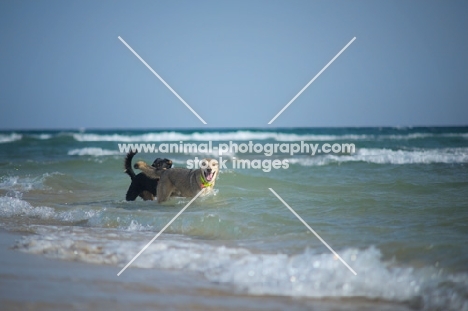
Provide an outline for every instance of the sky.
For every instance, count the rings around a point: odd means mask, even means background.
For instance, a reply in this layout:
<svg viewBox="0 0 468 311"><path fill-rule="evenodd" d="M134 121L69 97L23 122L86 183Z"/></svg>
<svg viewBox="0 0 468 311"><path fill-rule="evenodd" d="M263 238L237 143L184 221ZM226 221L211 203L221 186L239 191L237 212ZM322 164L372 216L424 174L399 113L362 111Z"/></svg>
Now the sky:
<svg viewBox="0 0 468 311"><path fill-rule="evenodd" d="M445 126L468 125L468 1L274 1L86 1L22 1L2 0L0 7L0 129L68 129L79 128L126 129L149 128L199 128L392 126ZM203 124L180 100L166 88L118 38L120 35L208 124ZM354 42L269 126L270 120L355 36Z"/></svg>

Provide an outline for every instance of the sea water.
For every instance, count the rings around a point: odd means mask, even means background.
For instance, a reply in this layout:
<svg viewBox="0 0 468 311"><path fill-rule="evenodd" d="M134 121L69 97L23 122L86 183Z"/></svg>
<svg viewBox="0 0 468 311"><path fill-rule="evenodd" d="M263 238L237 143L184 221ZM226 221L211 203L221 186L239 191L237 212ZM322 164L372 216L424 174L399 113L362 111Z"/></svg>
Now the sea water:
<svg viewBox="0 0 468 311"><path fill-rule="evenodd" d="M196 158L210 157L225 161L213 191L200 197L156 240L129 266L134 269L155 269L181 272L202 277L213 284L222 283L248 295L296 297L300 299L336 299L359 298L371 301L386 301L429 310L468 310L468 128L342 128L163 130L0 131L0 225L3 229L20 233L23 237L12 246L15 250L63 260L109 265L119 272L191 199L175 197L162 204L152 201L124 201L131 180L123 171L124 153L118 148L121 143L180 144L243 144L301 144L354 144L354 152L305 153L277 152L271 155L249 151L232 150L220 156L217 149L185 152L140 152L133 158L151 164L156 157L170 158L176 167L184 167ZM274 191L315 231L314 235L269 189ZM266 170L264 164L275 160L282 165ZM250 163L250 168L235 165L239 159ZM322 243L315 234L319 235L335 253Z"/></svg>

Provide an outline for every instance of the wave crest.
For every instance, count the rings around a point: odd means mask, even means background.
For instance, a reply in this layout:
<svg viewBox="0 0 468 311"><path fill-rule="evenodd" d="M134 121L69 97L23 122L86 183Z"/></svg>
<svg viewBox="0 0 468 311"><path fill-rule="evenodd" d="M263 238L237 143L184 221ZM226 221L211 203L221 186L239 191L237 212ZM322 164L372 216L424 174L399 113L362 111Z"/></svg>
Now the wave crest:
<svg viewBox="0 0 468 311"><path fill-rule="evenodd" d="M100 156L117 155L121 155L121 153L120 152L116 150L112 150L104 149L96 147L85 147L87 148L83 148L73 149L69 151L68 150L68 155L89 156Z"/></svg>
<svg viewBox="0 0 468 311"><path fill-rule="evenodd" d="M8 135L2 134L0 134L0 143L7 143L16 141L21 140L23 136L20 134L14 133L12 133Z"/></svg>
<svg viewBox="0 0 468 311"><path fill-rule="evenodd" d="M423 139L433 137L457 137L468 138L468 133L437 134L429 133L414 133L395 135L361 134L344 134L340 135L312 134L299 134L276 132L239 130L241 131L221 132L203 132L185 133L173 131L156 133L147 133L139 135L106 134L86 133L77 133L73 134L73 138L78 141L83 142L113 141L118 142L148 142L171 141L238 141L261 140L290 141L359 141L382 140L400 140Z"/></svg>
<svg viewBox="0 0 468 311"><path fill-rule="evenodd" d="M245 248L214 245L186 240L168 240L168 235L164 235L143 253L132 265L142 268L153 268L188 271L202 274L209 280L216 283L227 283L254 295L273 295L324 298L330 297L339 298L362 297L369 299L378 299L401 302L416 302L423 305L424 309L462 310L467 304L464 291L468 288L468 274L444 275L432 267L424 267L416 269L409 267L396 267L383 260L380 250L374 247L365 249L347 248L339 251L342 258L356 270L357 276L353 275L329 252L321 254L309 249L294 255L279 253L272 254L262 253L252 253ZM44 254L49 257L122 266L129 262L141 247L141 240L150 240L154 233L137 230L129 232L76 227L37 227L41 234L26 236L16 244L16 248L29 253Z"/></svg>
<svg viewBox="0 0 468 311"><path fill-rule="evenodd" d="M436 149L414 150L398 150L369 148L359 148L355 154L351 155L328 155L308 157L289 158L289 163L294 164L298 164L304 166L322 166L336 163L359 162L378 164L393 164L397 165L408 164L420 164L443 163L447 164L464 163L468 163L468 148L452 148Z"/></svg>

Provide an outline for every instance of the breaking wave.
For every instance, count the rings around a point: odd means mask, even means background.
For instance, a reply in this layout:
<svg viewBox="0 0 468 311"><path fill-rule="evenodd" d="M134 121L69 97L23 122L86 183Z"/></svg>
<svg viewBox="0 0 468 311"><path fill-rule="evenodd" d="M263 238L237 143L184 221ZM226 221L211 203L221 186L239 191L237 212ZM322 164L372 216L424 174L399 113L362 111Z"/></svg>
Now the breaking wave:
<svg viewBox="0 0 468 311"><path fill-rule="evenodd" d="M419 164L442 163L450 164L459 163L468 163L468 148L453 148L435 149L413 150L395 150L387 149L365 148L359 148L355 154L349 155L322 155L310 157L300 157L288 159L290 164L297 164L305 166L321 166L335 163L358 162L363 162L377 164Z"/></svg>
<svg viewBox="0 0 468 311"><path fill-rule="evenodd" d="M7 143L16 141L21 140L23 136L20 134L13 133L9 134L0 134L0 143Z"/></svg>
<svg viewBox="0 0 468 311"><path fill-rule="evenodd" d="M253 253L245 248L214 245L171 237L170 241L166 235L150 246L132 265L141 268L154 268L185 271L199 273L212 282L230 284L253 295L273 295L321 298L331 297L337 298L363 297L368 299L410 303L418 305L425 309L467 310L468 302L465 291L468 286L468 275L462 273L455 275L443 275L440 270L430 267L423 267L416 269L409 267L397 267L383 260L380 250L374 247L363 249L347 248L339 251L343 259L357 272L356 276L349 271L330 253L318 253L309 249L294 255L282 253ZM150 240L154 233L142 232L118 232L112 228L106 230L91 228L69 227L50 227L38 226L34 229L38 234L25 237L14 246L23 251L68 260L76 260L99 264L107 264L124 267L141 248L141 241Z"/></svg>
<svg viewBox="0 0 468 311"><path fill-rule="evenodd" d="M103 148L95 147L85 147L87 148L83 148L73 149L69 151L68 150L68 155L89 156L100 156L117 155L121 155L123 154L116 150L101 149Z"/></svg>
<svg viewBox="0 0 468 311"><path fill-rule="evenodd" d="M286 141L356 141L381 140L400 140L421 139L431 137L457 137L468 138L468 134L459 133L449 134L414 133L402 135L384 135L354 134L332 135L310 134L299 134L261 131L257 132L253 131L212 132L204 132L186 133L171 131L170 132L148 133L137 135L108 134L80 133L73 134L73 138L78 141L83 142L113 141L118 142L147 142L170 141L231 141L267 140Z"/></svg>

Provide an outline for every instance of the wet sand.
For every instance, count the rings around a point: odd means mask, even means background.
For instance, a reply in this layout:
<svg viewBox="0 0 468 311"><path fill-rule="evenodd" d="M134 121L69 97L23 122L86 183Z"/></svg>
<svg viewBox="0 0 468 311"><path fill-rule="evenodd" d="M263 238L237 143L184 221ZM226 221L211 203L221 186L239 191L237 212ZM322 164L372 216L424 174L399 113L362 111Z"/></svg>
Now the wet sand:
<svg viewBox="0 0 468 311"><path fill-rule="evenodd" d="M406 306L377 302L354 300L318 300L271 296L253 296L240 292L235 292L231 286L210 283L197 274L185 274L175 271L164 271L153 269L128 268L120 277L116 275L120 268L112 266L87 264L79 262L56 260L21 252L14 249L15 241L21 238L20 234L0 230L0 304L2 310L129 310L133 309L144 310L376 310L409 310Z"/></svg>

